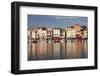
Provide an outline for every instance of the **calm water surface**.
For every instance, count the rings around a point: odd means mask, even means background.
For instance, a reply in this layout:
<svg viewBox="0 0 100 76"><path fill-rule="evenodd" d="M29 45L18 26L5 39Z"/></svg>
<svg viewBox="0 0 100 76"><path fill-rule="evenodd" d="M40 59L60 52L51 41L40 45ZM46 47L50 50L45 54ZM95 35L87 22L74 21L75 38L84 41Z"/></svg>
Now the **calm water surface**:
<svg viewBox="0 0 100 76"><path fill-rule="evenodd" d="M48 60L63 59L74 59L87 58L88 56L88 41L86 40L71 40L63 41L63 40L59 42L55 42L51 40L39 40L36 42L28 42L28 59L29 61L36 60Z"/></svg>

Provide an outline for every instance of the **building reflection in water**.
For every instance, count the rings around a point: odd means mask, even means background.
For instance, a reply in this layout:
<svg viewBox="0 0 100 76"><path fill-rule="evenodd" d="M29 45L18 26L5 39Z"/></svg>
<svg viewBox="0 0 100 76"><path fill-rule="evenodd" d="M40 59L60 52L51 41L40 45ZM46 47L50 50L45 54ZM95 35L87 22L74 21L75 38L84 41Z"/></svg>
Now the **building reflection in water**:
<svg viewBox="0 0 100 76"><path fill-rule="evenodd" d="M33 43L29 42L28 43L28 59L29 61L36 60L51 60L55 59L53 60L58 59L74 59L87 58L88 56L88 41L86 40L67 40L65 43L64 41L60 42L55 42L51 40L46 41L48 40L39 40L36 42L31 42Z"/></svg>

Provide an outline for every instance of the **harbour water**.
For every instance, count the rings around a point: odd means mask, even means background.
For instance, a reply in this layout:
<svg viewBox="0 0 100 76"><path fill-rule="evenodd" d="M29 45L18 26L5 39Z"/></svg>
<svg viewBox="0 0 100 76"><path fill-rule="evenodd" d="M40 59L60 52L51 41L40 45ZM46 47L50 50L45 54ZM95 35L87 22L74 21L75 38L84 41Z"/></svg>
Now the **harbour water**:
<svg viewBox="0 0 100 76"><path fill-rule="evenodd" d="M28 61L39 60L49 60L64 59L78 59L82 58L80 59L84 58L88 58L88 40L79 40L73 39L75 40L66 40L68 41L61 40L58 42L56 42L52 40L37 40L37 42L35 42L29 41L28 44Z"/></svg>

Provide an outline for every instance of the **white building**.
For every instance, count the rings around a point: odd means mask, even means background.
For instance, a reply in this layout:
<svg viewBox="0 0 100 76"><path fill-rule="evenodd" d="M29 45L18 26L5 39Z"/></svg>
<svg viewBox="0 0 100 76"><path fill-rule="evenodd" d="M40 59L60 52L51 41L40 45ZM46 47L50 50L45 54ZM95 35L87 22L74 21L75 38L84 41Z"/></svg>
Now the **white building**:
<svg viewBox="0 0 100 76"><path fill-rule="evenodd" d="M42 39L47 39L47 31L46 30L42 30Z"/></svg>
<svg viewBox="0 0 100 76"><path fill-rule="evenodd" d="M37 35L39 39L46 39L47 37L47 30L45 30L41 28L40 28L38 29L37 30Z"/></svg>
<svg viewBox="0 0 100 76"><path fill-rule="evenodd" d="M32 39L35 39L36 38L36 34L35 31L32 31Z"/></svg>
<svg viewBox="0 0 100 76"><path fill-rule="evenodd" d="M53 30L53 37L56 38L60 38L60 29L56 28L54 29Z"/></svg>
<svg viewBox="0 0 100 76"><path fill-rule="evenodd" d="M83 33L82 38L88 38L88 32L85 30L83 30Z"/></svg>
<svg viewBox="0 0 100 76"><path fill-rule="evenodd" d="M73 28L66 28L66 38L76 38L76 30Z"/></svg>
<svg viewBox="0 0 100 76"><path fill-rule="evenodd" d="M38 38L37 35L37 28L32 28L31 31L32 39L37 39Z"/></svg>
<svg viewBox="0 0 100 76"><path fill-rule="evenodd" d="M42 38L42 29L37 29L37 32L38 38Z"/></svg>

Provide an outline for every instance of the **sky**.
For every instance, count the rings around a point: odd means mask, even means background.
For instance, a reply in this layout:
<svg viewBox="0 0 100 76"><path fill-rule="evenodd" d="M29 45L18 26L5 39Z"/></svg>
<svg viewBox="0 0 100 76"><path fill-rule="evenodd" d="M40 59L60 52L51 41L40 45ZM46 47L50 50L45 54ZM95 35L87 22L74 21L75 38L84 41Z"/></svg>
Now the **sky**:
<svg viewBox="0 0 100 76"><path fill-rule="evenodd" d="M32 27L41 27L54 28L65 28L70 26L74 24L80 24L81 26L86 25L87 27L88 23L88 17L84 17L74 16L60 16L46 15L28 15L28 26L30 27L34 26Z"/></svg>

